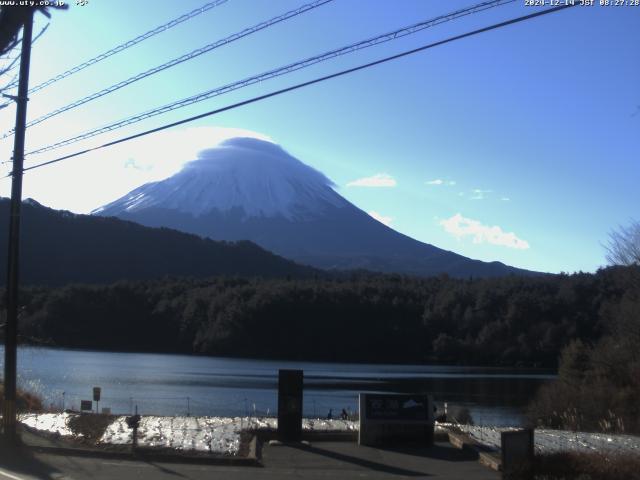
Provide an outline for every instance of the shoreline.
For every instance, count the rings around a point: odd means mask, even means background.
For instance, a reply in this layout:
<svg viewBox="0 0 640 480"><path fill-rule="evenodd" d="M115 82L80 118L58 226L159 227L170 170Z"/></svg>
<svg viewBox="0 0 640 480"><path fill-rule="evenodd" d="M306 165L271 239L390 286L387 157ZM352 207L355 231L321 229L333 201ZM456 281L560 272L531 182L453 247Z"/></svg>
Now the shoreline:
<svg viewBox="0 0 640 480"><path fill-rule="evenodd" d="M63 346L21 343L18 347L18 351L26 349L47 349L61 351L122 355L158 355L191 358L201 358L253 362L260 361L265 362L288 363L298 364L303 363L335 365L351 365L363 367L368 366L375 367L382 366L423 368L428 367L454 369L469 369L503 371L522 371L530 374L533 370L538 379L544 377L551 380L557 377L558 368L528 366L486 365L452 364L432 362L422 363L399 363L344 360L332 360L294 359L271 357L258 357L211 355L206 354L182 352L118 350L97 349L85 347L71 347ZM4 341L0 341L0 350L4 350Z"/></svg>

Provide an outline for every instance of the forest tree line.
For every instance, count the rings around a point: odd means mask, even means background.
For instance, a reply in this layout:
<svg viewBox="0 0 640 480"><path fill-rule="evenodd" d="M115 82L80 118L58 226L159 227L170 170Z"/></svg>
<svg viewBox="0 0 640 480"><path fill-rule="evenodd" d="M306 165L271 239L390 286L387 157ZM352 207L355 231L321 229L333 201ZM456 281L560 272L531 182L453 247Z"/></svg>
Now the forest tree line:
<svg viewBox="0 0 640 480"><path fill-rule="evenodd" d="M58 288L29 288L22 290L19 330L20 342L37 345L122 351L178 352L208 355L308 360L401 363L428 363L556 367L562 349L577 339L589 346L621 327L615 320L636 299L640 276L640 267L610 267L591 274L559 275L460 280L444 276L422 279L396 275L356 274L344 278L300 279L269 279L220 277L208 279L167 278L150 281L124 281L108 285L70 285Z"/></svg>
<svg viewBox="0 0 640 480"><path fill-rule="evenodd" d="M529 416L534 423L550 427L586 431L597 431L640 434L640 279L637 274L638 267L634 267L633 274L626 279L630 283L624 294L615 302L607 303L602 306L601 315L606 321L603 334L595 342L584 339L574 339L561 353L557 380L542 387L529 407Z"/></svg>

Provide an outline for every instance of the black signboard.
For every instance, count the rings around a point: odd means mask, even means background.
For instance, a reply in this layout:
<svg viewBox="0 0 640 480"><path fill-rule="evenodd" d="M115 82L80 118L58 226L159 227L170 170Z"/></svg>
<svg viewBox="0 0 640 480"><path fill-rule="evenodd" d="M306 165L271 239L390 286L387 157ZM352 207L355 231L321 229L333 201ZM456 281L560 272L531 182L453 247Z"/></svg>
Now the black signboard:
<svg viewBox="0 0 640 480"><path fill-rule="evenodd" d="M372 446L389 445L397 445L401 443L416 443L428 445L433 445L434 435L434 427L433 402L430 395L419 393L414 394L360 394L359 400L360 414L358 444Z"/></svg>
<svg viewBox="0 0 640 480"><path fill-rule="evenodd" d="M81 411L91 411L93 407L93 404L91 400L81 400Z"/></svg>
<svg viewBox="0 0 640 480"><path fill-rule="evenodd" d="M302 436L302 418L303 396L303 370L279 370L278 397L278 437L281 441L294 442L300 441Z"/></svg>

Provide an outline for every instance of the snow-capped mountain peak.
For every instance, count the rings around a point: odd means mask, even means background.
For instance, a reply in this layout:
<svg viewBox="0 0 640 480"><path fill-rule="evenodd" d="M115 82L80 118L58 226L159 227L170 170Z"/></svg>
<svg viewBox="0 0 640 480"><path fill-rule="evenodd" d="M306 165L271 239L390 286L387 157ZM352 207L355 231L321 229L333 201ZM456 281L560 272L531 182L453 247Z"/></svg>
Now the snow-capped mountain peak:
<svg viewBox="0 0 640 480"><path fill-rule="evenodd" d="M339 206L345 202L333 189L333 184L327 177L288 154L282 147L267 141L247 137L229 139L214 148L201 151L197 159L185 164L181 171L168 179L143 185L120 199L96 210L91 213L103 215L124 211L131 213L151 207L164 208L190 214L197 217L215 210L225 212L235 209L242 209L247 217L269 217L282 216L288 219L302 218L311 214L320 213L329 205Z"/></svg>

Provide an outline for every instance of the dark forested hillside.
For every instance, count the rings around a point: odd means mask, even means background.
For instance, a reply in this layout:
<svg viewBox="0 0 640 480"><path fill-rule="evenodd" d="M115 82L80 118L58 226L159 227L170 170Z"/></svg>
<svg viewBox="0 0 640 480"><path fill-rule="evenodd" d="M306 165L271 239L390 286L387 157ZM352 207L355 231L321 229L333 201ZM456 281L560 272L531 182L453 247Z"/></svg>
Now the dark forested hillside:
<svg viewBox="0 0 640 480"><path fill-rule="evenodd" d="M88 283L109 283L122 279L148 279L171 275L202 277L218 275L231 275L277 277L309 277L319 272L279 257L250 242L218 242L164 228L151 228L113 218L95 217L50 209L28 200L22 207L21 264L21 279L24 284L59 285L73 282ZM7 234L2 234L0 241L0 273L6 270ZM9 200L0 198L0 224L6 228L8 221ZM5 284L5 275L0 275L0 284Z"/></svg>
<svg viewBox="0 0 640 480"><path fill-rule="evenodd" d="M587 343L596 341L610 329L619 310L627 303L640 275L639 267L616 267L589 274L471 280L452 279L446 276L428 279L419 279L390 275L360 275L345 279L269 280L229 278L202 280L171 279L141 282L122 282L107 286L68 286L57 289L31 289L23 292L20 331L26 341L60 346L122 350L164 351L233 356L340 361L400 362L437 362L450 364L555 366L562 349L575 338Z"/></svg>

